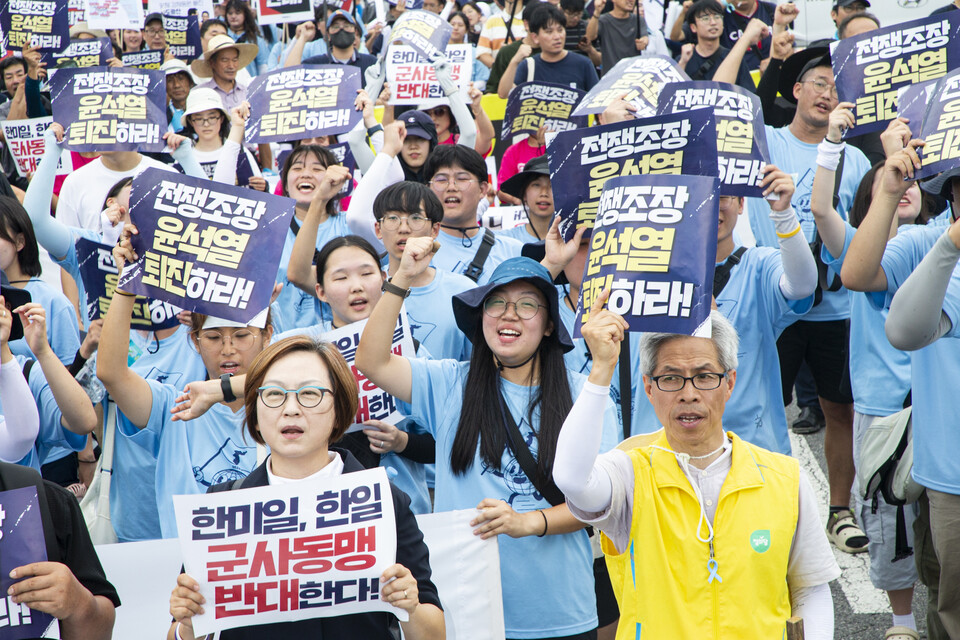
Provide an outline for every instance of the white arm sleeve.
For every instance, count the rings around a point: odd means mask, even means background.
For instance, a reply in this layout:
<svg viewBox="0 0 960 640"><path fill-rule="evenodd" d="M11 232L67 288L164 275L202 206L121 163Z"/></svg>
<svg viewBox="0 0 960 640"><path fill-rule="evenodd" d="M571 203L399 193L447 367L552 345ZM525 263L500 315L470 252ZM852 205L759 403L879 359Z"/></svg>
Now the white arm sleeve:
<svg viewBox="0 0 960 640"><path fill-rule="evenodd" d="M22 459L32 448L39 432L39 414L33 395L17 361L13 359L0 367L0 397L3 403L4 414L0 419L0 459L7 462L14 463Z"/></svg>
<svg viewBox="0 0 960 640"><path fill-rule="evenodd" d="M183 170L185 175L196 178L206 179L206 174L194 155L193 148L193 143L190 139L180 144L176 150L173 150L171 154L180 165Z"/></svg>
<svg viewBox="0 0 960 640"><path fill-rule="evenodd" d="M834 640L834 613L833 602L829 582L815 586L797 588L791 591L792 615L803 619L804 633L805 640Z"/></svg>
<svg viewBox="0 0 960 640"><path fill-rule="evenodd" d="M220 154L214 172L213 181L222 184L235 185L237 181L237 167L239 154L241 149L241 145L231 140L225 140L220 150Z"/></svg>
<svg viewBox="0 0 960 640"><path fill-rule="evenodd" d="M351 232L367 239L381 252L384 248L383 244L376 236L374 226L376 221L373 212L373 202L382 189L395 183L404 180L402 170L397 159L382 153L377 155L369 170L365 172L353 192L349 206L346 212L346 220ZM393 167L395 163L399 171L399 179Z"/></svg>
<svg viewBox="0 0 960 640"><path fill-rule="evenodd" d="M365 175L375 160L375 156L367 142L367 131L362 118L355 127L348 132L346 140L356 162L357 167Z"/></svg>
<svg viewBox="0 0 960 640"><path fill-rule="evenodd" d="M585 382L576 402L565 420L558 439L553 471L554 482L564 494L568 502L585 512L601 512L610 508L612 497L612 486L609 473L596 464L602 438L602 421L596 418L603 415L609 395L609 388Z"/></svg>
<svg viewBox="0 0 960 640"><path fill-rule="evenodd" d="M781 292L789 300L800 300L813 294L816 288L818 276L816 263L804 236L801 230L788 238L778 237L778 243L780 247L783 270L779 284ZM793 207L789 207L786 211L780 212L771 211L770 217L774 222L776 231L781 234L788 234L799 226Z"/></svg>
<svg viewBox="0 0 960 640"><path fill-rule="evenodd" d="M37 242L55 258L64 258L69 251L69 247L74 241L71 231L65 224L49 215L58 162L63 150L52 131L48 128L44 135L45 150L25 194L23 205L33 224Z"/></svg>

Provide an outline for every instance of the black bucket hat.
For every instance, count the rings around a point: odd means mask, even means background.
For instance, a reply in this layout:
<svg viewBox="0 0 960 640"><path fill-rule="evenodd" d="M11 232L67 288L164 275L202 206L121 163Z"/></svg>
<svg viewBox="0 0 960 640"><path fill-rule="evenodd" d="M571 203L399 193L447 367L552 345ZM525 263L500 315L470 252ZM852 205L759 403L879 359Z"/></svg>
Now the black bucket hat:
<svg viewBox="0 0 960 640"><path fill-rule="evenodd" d="M526 163L523 170L508 179L500 186L500 190L509 195L522 200L524 191L530 182L542 176L550 176L548 161L548 157L544 154L533 159Z"/></svg>
<svg viewBox="0 0 960 640"><path fill-rule="evenodd" d="M808 70L821 66L832 66L828 44L833 40L819 40L807 48L791 55L782 64L778 81L778 90L782 97L792 104L796 104L797 100L793 95L793 87Z"/></svg>
<svg viewBox="0 0 960 640"><path fill-rule="evenodd" d="M461 331L472 341L475 335L482 311L482 303L495 288L520 280L527 281L537 287L543 294L554 326L553 330L564 353L568 352L574 348L572 341L564 326L559 313L559 297L549 271L542 265L529 258L517 257L506 260L497 266L487 284L463 292L453 297L453 310L457 324Z"/></svg>

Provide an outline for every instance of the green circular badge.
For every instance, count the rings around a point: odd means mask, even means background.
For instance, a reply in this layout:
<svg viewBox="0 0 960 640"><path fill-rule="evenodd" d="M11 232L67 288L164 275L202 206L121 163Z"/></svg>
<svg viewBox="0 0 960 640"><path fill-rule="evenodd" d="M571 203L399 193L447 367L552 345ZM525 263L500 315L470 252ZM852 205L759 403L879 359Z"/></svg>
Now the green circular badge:
<svg viewBox="0 0 960 640"><path fill-rule="evenodd" d="M758 553L764 553L770 548L771 540L771 535L769 530L757 530L750 534L750 544L754 551Z"/></svg>

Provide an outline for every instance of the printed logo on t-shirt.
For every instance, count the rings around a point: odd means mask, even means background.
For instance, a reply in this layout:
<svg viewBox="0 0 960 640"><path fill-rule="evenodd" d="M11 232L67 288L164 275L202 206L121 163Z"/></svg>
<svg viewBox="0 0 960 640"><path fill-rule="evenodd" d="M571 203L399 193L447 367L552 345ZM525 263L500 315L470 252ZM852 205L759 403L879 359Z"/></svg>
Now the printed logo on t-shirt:
<svg viewBox="0 0 960 640"><path fill-rule="evenodd" d="M507 495L506 502L515 510L521 512L536 509L537 504L544 499L526 475L512 451L508 448L501 460L506 460L499 469L495 469L482 462L482 474L489 473L503 480ZM536 461L538 449L536 438L524 417L519 424L519 429L532 456Z"/></svg>
<svg viewBox="0 0 960 640"><path fill-rule="evenodd" d="M235 480L247 476L256 462L256 448L237 445L231 438L227 438L215 453L202 466L193 468L196 482L204 486L210 486Z"/></svg>
<svg viewBox="0 0 960 640"><path fill-rule="evenodd" d="M179 388L179 384L182 377L182 374L178 372L169 372L160 370L156 367L152 367L148 373L143 377L148 380L154 380L161 384L169 384Z"/></svg>

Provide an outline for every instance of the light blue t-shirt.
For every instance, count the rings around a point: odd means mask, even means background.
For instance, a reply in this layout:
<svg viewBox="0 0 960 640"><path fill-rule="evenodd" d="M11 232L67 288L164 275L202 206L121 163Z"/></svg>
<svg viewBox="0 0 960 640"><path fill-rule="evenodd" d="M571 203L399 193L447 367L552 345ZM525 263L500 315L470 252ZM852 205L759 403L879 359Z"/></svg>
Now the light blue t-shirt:
<svg viewBox="0 0 960 640"><path fill-rule="evenodd" d="M904 400L911 389L910 354L894 348L886 337L884 326L888 313L888 308L879 309L876 301L883 301L884 295L849 291L851 309L849 351L850 378L854 402L854 410L861 414L875 416L888 416L902 409ZM846 223L843 253L835 259L824 245L821 254L824 264L840 272L855 231L853 227ZM907 232L913 226L901 226L898 233Z"/></svg>
<svg viewBox="0 0 960 640"><path fill-rule="evenodd" d="M132 439L118 435L115 439L114 468L110 499L111 520L120 542L162 538L156 492L156 479L157 459L152 453L134 443ZM142 355L130 366L130 370L147 380L173 385L180 391L191 381L205 380L207 373L199 354L191 346L188 328L181 325L174 334L162 340L156 341L152 332L145 337L138 332L131 332L132 339L140 348Z"/></svg>
<svg viewBox="0 0 960 640"><path fill-rule="evenodd" d="M772 163L793 177L796 189L791 202L808 243L812 243L815 237L816 227L810 205L813 182L817 166L816 161L818 144L803 143L789 131L789 127L776 128L764 126ZM852 204L857 189L862 178L871 166L864 154L855 147L847 144L839 192L840 202L837 210L845 220ZM769 205L761 198L749 198L748 210L750 225L758 246L779 248L774 226L769 217ZM849 300L846 290L842 288L836 292L824 291L822 301L805 315L804 319L810 321L825 321L849 318ZM831 270L828 274L831 278L835 275Z"/></svg>
<svg viewBox="0 0 960 640"><path fill-rule="evenodd" d="M431 266L458 274L463 274L471 263L480 247L483 234L483 230L470 239L461 234L453 235L446 233L442 228L437 239L441 245L440 249L432 260ZM506 238L499 234L494 234L495 242L488 255L477 283L479 285L486 284L499 264L507 259L521 256L522 243L510 238Z"/></svg>
<svg viewBox="0 0 960 640"><path fill-rule="evenodd" d="M497 231L496 233L498 236L511 238L516 240L522 244L541 242L543 239L535 236L527 230L527 225L525 224L503 231Z"/></svg>
<svg viewBox="0 0 960 640"><path fill-rule="evenodd" d="M404 302L413 337L426 347L435 358L442 359L469 360L472 350L470 342L457 325L453 312L452 301L453 296L476 287L475 283L465 276L436 269L434 279L428 285L420 287L412 287L410 295Z"/></svg>
<svg viewBox="0 0 960 640"><path fill-rule="evenodd" d="M271 314L274 331L278 333L301 327L308 327L317 323L318 317L315 305L320 303L315 297L301 290L289 282L286 275L293 246L296 236L292 229L288 229L285 240L277 275L277 282L283 284L283 288L278 298L271 306ZM331 239L350 234L344 214L329 217L319 226L315 246L318 251ZM299 221L294 221L299 230Z"/></svg>
<svg viewBox="0 0 960 640"><path fill-rule="evenodd" d="M48 458L48 454L55 449L70 452L84 450L88 437L71 432L62 425L62 413L39 363L34 362L29 372L28 383L39 413L39 431L33 449L17 463L31 467L39 472L42 465L53 460ZM16 359L22 369L27 358L17 355Z"/></svg>
<svg viewBox="0 0 960 640"><path fill-rule="evenodd" d="M170 412L180 391L172 385L148 380L152 396L152 408L147 426L141 431L122 414L118 414L118 432L150 452L157 459L156 490L162 537L169 538L178 536L172 496L176 495L205 493L211 485L246 477L256 466L256 445L244 428L245 413L242 409L234 413L226 405L218 403L200 417L190 421L173 421Z"/></svg>
<svg viewBox="0 0 960 640"><path fill-rule="evenodd" d="M266 71L272 71L283 67L287 57L295 44L295 40L291 40L287 44L282 41L277 41L270 50ZM305 43L302 53L301 60L327 53L327 48L326 43L322 37L315 40ZM363 78L360 83L363 84Z"/></svg>
<svg viewBox="0 0 960 640"><path fill-rule="evenodd" d="M62 363L67 367L73 363L80 346L80 341L77 315L71 303L63 294L38 278L31 278L24 288L30 294L32 302L40 304L46 312L47 339L52 349ZM13 355L36 359L24 338L8 342Z"/></svg>
<svg viewBox="0 0 960 640"><path fill-rule="evenodd" d="M952 329L945 337L922 349L911 352L914 463L912 475L918 483L934 490L956 495L960 493L960 439L957 435L957 426L960 422L960 405L956 402L957 382L960 378L960 340L952 339L960 337L960 265L953 272L944 301L943 310L952 322ZM881 263L887 282L887 307L892 295L896 292L945 230L938 227L916 226L900 233L888 242Z"/></svg>
<svg viewBox="0 0 960 640"><path fill-rule="evenodd" d="M586 532L579 530L569 534L514 539L504 535L498 538L506 636L513 638L537 638L572 635L597 627L591 548ZM434 509L438 512L459 509L473 509L485 498L502 499L519 513L551 508L550 503L538 494L509 449L505 449L499 469L490 468L480 458L478 445L472 467L463 475L455 475L450 465L451 453L459 422L469 363L450 360L429 361L412 359L410 363L412 378L411 418L432 432L437 442L437 477ZM539 411L533 412L534 428L528 421L528 406L538 388L519 386L504 380L502 386L505 402L532 452L536 457ZM603 452L617 444L617 422L613 402L608 402L603 418ZM586 377L569 372L571 396L577 397Z"/></svg>
<svg viewBox="0 0 960 640"><path fill-rule="evenodd" d="M724 427L748 442L785 455L792 454L783 402L779 359L776 342L783 330L801 317L812 306L813 296L798 300L787 300L782 293L779 284L783 269L779 251L761 246L746 250L739 263L730 270L730 278L716 301L719 310L734 326L739 337L737 377L732 396L726 404L723 416ZM635 396L634 433L649 433L660 429L661 425L642 387Z"/></svg>
<svg viewBox="0 0 960 640"><path fill-rule="evenodd" d="M103 239L100 233L88 229L69 227L73 240L69 245L67 255L60 257L50 254L52 261L66 271L75 281L78 291L78 299L82 310L86 309L86 296L84 283L79 271L79 260L76 251L76 239L81 238L94 242L102 243ZM89 326L90 321L84 313L83 323L85 327Z"/></svg>

